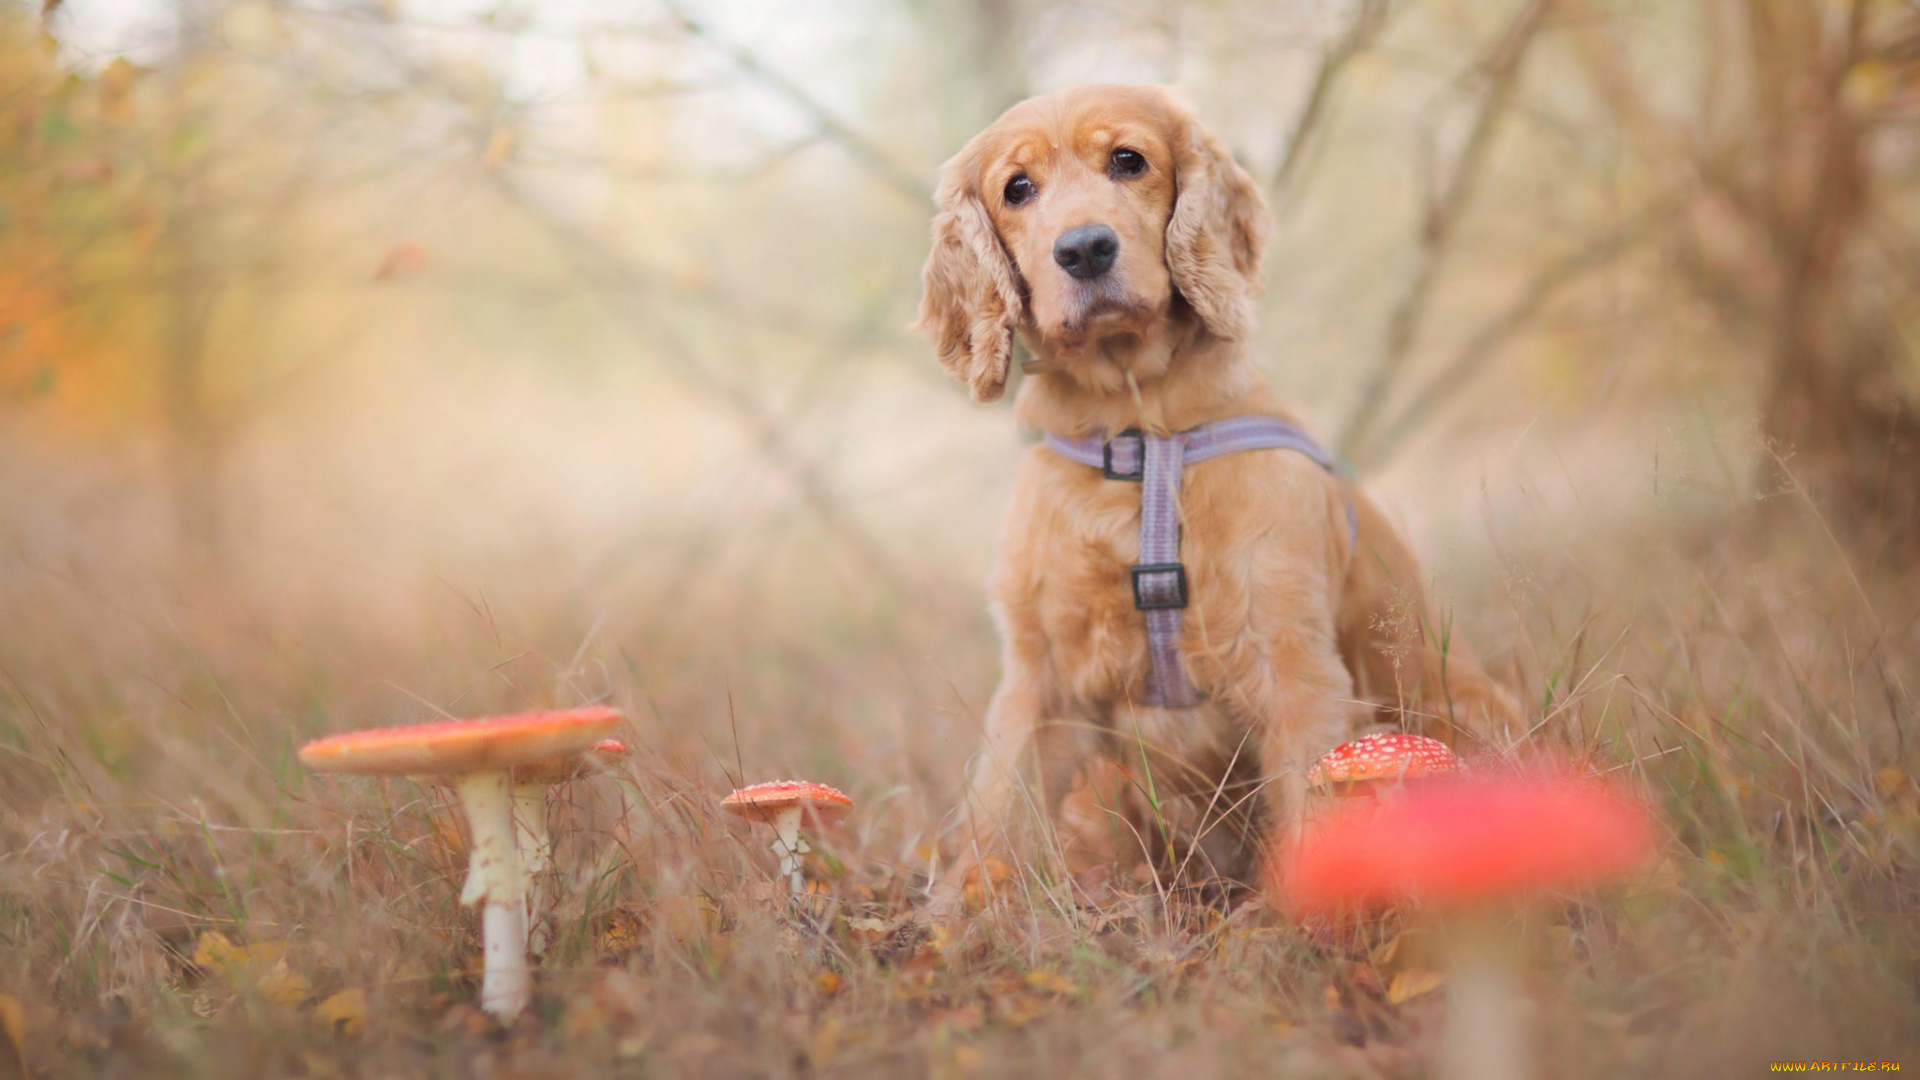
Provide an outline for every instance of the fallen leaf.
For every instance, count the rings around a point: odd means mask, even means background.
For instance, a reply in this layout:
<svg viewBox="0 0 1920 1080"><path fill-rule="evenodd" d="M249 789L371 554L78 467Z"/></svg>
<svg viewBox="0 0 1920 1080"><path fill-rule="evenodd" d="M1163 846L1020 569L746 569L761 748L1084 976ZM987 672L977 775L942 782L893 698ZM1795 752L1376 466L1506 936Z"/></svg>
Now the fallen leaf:
<svg viewBox="0 0 1920 1080"><path fill-rule="evenodd" d="M643 924L641 918L632 911L622 908L616 908L609 914L605 928L595 937L595 953L603 959L618 959L630 953L639 946Z"/></svg>
<svg viewBox="0 0 1920 1080"><path fill-rule="evenodd" d="M1077 993L1080 988L1074 981L1051 969L1041 968L1029 972L1025 979L1026 985L1035 990L1059 996L1067 996Z"/></svg>
<svg viewBox="0 0 1920 1080"><path fill-rule="evenodd" d="M197 940L192 959L197 965L214 971L234 990L251 992L270 1002L290 1006L300 1004L311 992L311 982L289 964L287 957L290 943L283 941L266 941L240 946L218 931L207 931Z"/></svg>
<svg viewBox="0 0 1920 1080"><path fill-rule="evenodd" d="M311 991L311 983L306 977L290 967L285 958L281 956L269 969L253 981L253 988L263 999L284 1006L296 1006L306 999Z"/></svg>
<svg viewBox="0 0 1920 1080"><path fill-rule="evenodd" d="M335 993L314 1006L314 1017L337 1037L356 1038L365 1032L367 1021L367 1004L364 990L354 988Z"/></svg>
<svg viewBox="0 0 1920 1080"><path fill-rule="evenodd" d="M817 991L823 996L831 997L838 993L843 985L843 980L838 974L832 971L821 971L816 976L814 981Z"/></svg>
<svg viewBox="0 0 1920 1080"><path fill-rule="evenodd" d="M999 886L1012 877L1012 866L996 856L987 856L972 868L966 875L963 890L965 902L969 910L982 910L999 892Z"/></svg>
<svg viewBox="0 0 1920 1080"><path fill-rule="evenodd" d="M1445 975L1428 969L1408 968L1395 975L1387 990L1386 999L1390 1004L1398 1005L1438 989L1445 983Z"/></svg>

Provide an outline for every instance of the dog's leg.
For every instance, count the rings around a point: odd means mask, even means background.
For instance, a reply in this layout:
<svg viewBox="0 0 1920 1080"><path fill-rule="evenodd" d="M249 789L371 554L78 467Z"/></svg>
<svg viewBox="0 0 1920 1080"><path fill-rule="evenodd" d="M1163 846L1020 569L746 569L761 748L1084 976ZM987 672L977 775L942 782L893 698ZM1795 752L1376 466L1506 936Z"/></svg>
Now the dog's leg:
<svg viewBox="0 0 1920 1080"><path fill-rule="evenodd" d="M1330 634L1303 633L1296 630L1270 643L1258 661L1244 667L1215 699L1250 728L1260 768L1260 815L1266 830L1266 842L1256 861L1263 867L1269 866L1278 847L1295 842L1302 823L1306 797L1306 774L1314 760L1345 738L1353 723L1353 683Z"/></svg>
<svg viewBox="0 0 1920 1080"><path fill-rule="evenodd" d="M966 875L989 856L1008 855L1022 863L1039 841L1051 840L1052 822L1078 771L1097 743L1091 724L1049 715L1044 690L1029 666L1009 656L1004 677L989 706L985 723L985 745L971 765L968 792L960 811L957 858L935 883L929 903L930 914L956 914L961 906Z"/></svg>

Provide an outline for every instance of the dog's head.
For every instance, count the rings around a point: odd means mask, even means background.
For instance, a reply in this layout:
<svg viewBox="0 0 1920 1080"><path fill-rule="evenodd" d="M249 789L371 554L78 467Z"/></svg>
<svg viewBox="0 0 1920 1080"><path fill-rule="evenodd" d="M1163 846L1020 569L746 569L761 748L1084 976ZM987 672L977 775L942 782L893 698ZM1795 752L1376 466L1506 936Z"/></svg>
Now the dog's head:
<svg viewBox="0 0 1920 1080"><path fill-rule="evenodd" d="M1120 338L1150 339L1187 311L1205 332L1228 340L1249 334L1269 221L1260 189L1217 139L1164 89L1146 86L1084 85L1026 101L1011 108L944 165L937 193L932 252L925 264L919 328L936 342L942 364L982 401L994 400L1004 391L1016 328L1024 331L1039 353L1068 363Z"/></svg>

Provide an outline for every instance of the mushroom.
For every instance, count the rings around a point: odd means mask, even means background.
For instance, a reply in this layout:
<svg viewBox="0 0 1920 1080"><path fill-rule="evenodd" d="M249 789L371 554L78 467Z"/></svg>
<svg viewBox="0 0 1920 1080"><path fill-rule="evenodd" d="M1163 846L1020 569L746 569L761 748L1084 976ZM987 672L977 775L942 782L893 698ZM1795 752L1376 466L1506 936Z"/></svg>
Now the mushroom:
<svg viewBox="0 0 1920 1080"><path fill-rule="evenodd" d="M521 872L525 882L532 951L536 955L544 955L546 944L545 934L532 932L531 927L542 906L540 876L552 863L553 841L548 825L548 791L552 786L570 781L584 773L591 764L606 767L630 756L630 748L623 740L608 737L586 751L514 768L512 772L513 819Z"/></svg>
<svg viewBox="0 0 1920 1080"><path fill-rule="evenodd" d="M1343 797L1378 796L1381 788L1417 778L1451 774L1463 770L1464 766L1447 745L1437 739L1406 733L1380 733L1366 736L1338 746L1318 760L1309 770L1307 778L1310 787Z"/></svg>
<svg viewBox="0 0 1920 1080"><path fill-rule="evenodd" d="M1410 900L1435 905L1449 962L1447 1021L1435 1074L1443 1080L1521 1080L1530 1074L1516 1007L1518 977L1503 918L1532 897L1557 889L1577 888L1626 874L1642 864L1652 852L1654 828L1643 804L1594 778L1545 773L1438 779L1377 806L1352 806L1309 824L1285 864L1286 887L1295 906L1305 911L1340 911Z"/></svg>
<svg viewBox="0 0 1920 1080"><path fill-rule="evenodd" d="M805 884L800 857L811 850L799 833L803 813L810 808L820 817L845 811L853 805L852 800L837 788L812 782L783 780L764 782L737 789L722 800L722 809L751 820L771 823L777 835L770 849L780 858L779 873L788 879L791 893L797 897L805 893Z"/></svg>
<svg viewBox="0 0 1920 1080"><path fill-rule="evenodd" d="M508 1019L524 1008L530 993L527 947L526 883L515 841L509 774L516 767L562 759L593 747L621 720L621 713L606 707L585 708L346 733L310 742L299 750L300 761L316 771L379 776L449 777L467 815L472 836L469 872L460 899L465 906L482 906L483 960L482 1009Z"/></svg>

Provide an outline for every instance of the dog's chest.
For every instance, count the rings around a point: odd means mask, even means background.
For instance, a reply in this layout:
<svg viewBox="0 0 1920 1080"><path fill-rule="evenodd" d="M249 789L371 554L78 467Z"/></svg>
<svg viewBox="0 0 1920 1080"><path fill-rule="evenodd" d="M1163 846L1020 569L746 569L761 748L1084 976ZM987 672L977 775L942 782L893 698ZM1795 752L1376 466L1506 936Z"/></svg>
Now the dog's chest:
<svg viewBox="0 0 1920 1080"><path fill-rule="evenodd" d="M1149 663L1144 615L1134 604L1131 571L1140 550L1141 490L1137 483L1107 480L1077 466L1042 463L1027 498L1017 498L1002 549L996 592L1013 636L1030 636L1061 692L1083 703L1104 704L1138 698ZM1187 567L1189 604L1183 612L1182 652L1190 657L1243 647L1252 632L1265 569L1250 553L1259 550L1259 537L1283 526L1267 506L1274 496L1261 465L1275 455L1265 451L1190 467L1183 477L1180 560Z"/></svg>

